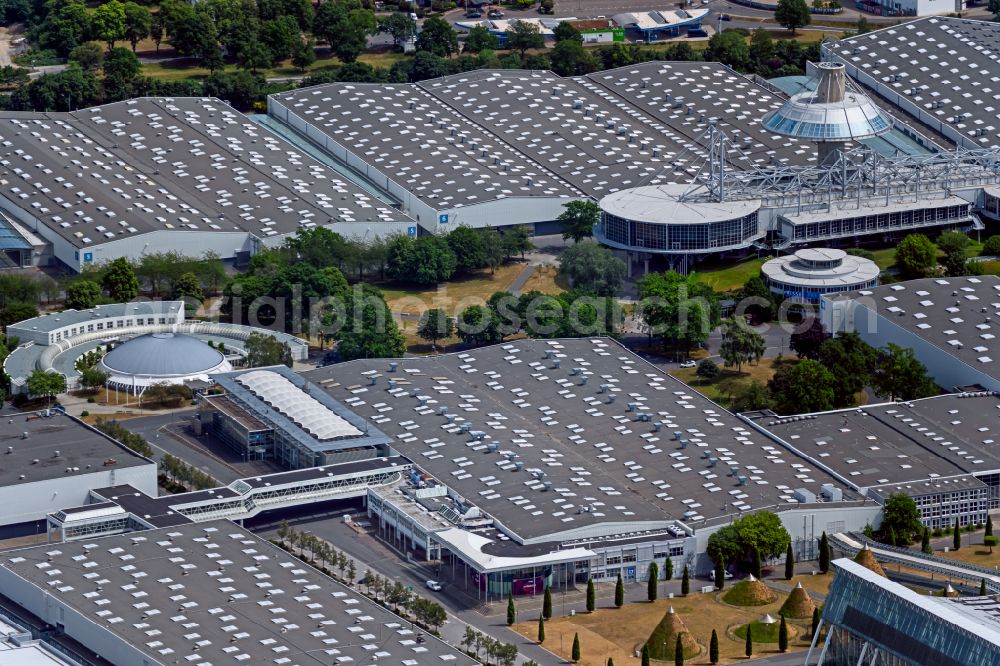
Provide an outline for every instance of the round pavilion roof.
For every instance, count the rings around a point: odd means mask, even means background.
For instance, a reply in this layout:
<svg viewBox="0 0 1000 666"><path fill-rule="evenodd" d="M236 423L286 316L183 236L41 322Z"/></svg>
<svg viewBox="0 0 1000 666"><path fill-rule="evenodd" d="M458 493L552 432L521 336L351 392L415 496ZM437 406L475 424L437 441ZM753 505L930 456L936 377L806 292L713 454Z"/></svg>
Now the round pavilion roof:
<svg viewBox="0 0 1000 666"><path fill-rule="evenodd" d="M186 335L167 333L155 333L137 337L123 343L104 356L101 362L109 372L124 375L167 377L179 377L206 374L227 365L224 355L196 338Z"/></svg>

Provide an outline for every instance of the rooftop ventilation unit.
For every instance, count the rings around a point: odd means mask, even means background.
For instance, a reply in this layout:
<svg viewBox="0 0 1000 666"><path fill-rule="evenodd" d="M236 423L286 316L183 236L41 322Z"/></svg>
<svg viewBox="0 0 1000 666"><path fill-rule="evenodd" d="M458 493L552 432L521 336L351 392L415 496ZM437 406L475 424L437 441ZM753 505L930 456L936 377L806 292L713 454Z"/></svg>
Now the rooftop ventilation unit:
<svg viewBox="0 0 1000 666"><path fill-rule="evenodd" d="M396 381L391 379L387 381L387 391L393 390L396 386Z"/></svg>
<svg viewBox="0 0 1000 666"><path fill-rule="evenodd" d="M588 376L581 376L578 385L582 386L587 384L588 380Z"/></svg>
<svg viewBox="0 0 1000 666"><path fill-rule="evenodd" d="M540 491L545 492L552 489L553 485L552 481L548 480L544 480L542 483L542 487Z"/></svg>
<svg viewBox="0 0 1000 666"><path fill-rule="evenodd" d="M609 384L605 383L600 385L599 389L599 393L606 393L610 390L611 386Z"/></svg>
<svg viewBox="0 0 1000 666"><path fill-rule="evenodd" d="M398 362L390 362L388 371L391 372L396 372L396 371L398 367Z"/></svg>
<svg viewBox="0 0 1000 666"><path fill-rule="evenodd" d="M679 441L680 449L686 449L689 443L687 439L680 439Z"/></svg>
<svg viewBox="0 0 1000 666"><path fill-rule="evenodd" d="M442 405L438 407L437 412L438 415L446 415L448 412L448 408L446 405Z"/></svg>
<svg viewBox="0 0 1000 666"><path fill-rule="evenodd" d="M843 500L843 491L832 484L827 483L822 485L820 495L826 500L832 502L838 502Z"/></svg>
<svg viewBox="0 0 1000 666"><path fill-rule="evenodd" d="M487 452L495 452L497 451L499 447L498 443L494 442L489 442L487 445Z"/></svg>
<svg viewBox="0 0 1000 666"><path fill-rule="evenodd" d="M561 366L561 361L558 359L554 359L552 362L552 368L555 369L559 369Z"/></svg>
<svg viewBox="0 0 1000 666"><path fill-rule="evenodd" d="M660 421L656 421L654 422L653 423L653 432L660 432L662 427L662 423Z"/></svg>
<svg viewBox="0 0 1000 666"><path fill-rule="evenodd" d="M460 426L460 432L470 432L473 425L469 422L463 422Z"/></svg>
<svg viewBox="0 0 1000 666"><path fill-rule="evenodd" d="M574 376L578 375L582 372L582 368L578 367L573 367L570 373L570 376Z"/></svg>
<svg viewBox="0 0 1000 666"><path fill-rule="evenodd" d="M610 404L614 402L617 396L613 393L609 393L607 397L607 404Z"/></svg>
<svg viewBox="0 0 1000 666"><path fill-rule="evenodd" d="M631 402L627 403L627 412L631 412L636 410L638 406L638 403L634 402Z"/></svg>
<svg viewBox="0 0 1000 666"><path fill-rule="evenodd" d="M373 375L369 377L369 386L373 386L377 384L377 376Z"/></svg>
<svg viewBox="0 0 1000 666"><path fill-rule="evenodd" d="M673 434L672 439L676 441L678 441L682 438L683 434L681 431L674 431Z"/></svg>
<svg viewBox="0 0 1000 666"><path fill-rule="evenodd" d="M544 358L546 359L552 359L555 353L554 350L548 349L544 351Z"/></svg>

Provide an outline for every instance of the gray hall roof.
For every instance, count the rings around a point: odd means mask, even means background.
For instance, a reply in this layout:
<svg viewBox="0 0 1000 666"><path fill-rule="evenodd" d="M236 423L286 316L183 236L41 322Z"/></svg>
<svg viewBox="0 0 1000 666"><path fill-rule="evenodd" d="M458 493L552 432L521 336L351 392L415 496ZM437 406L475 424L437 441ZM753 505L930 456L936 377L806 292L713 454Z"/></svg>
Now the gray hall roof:
<svg viewBox="0 0 1000 666"><path fill-rule="evenodd" d="M8 409L0 411L0 487L32 483L57 478L77 476L105 470L154 464L134 453L95 428L59 411L52 410L47 417L35 412L23 413Z"/></svg>
<svg viewBox="0 0 1000 666"><path fill-rule="evenodd" d="M393 437L393 448L525 540L544 540L550 535L611 523L638 525L678 520L691 526L767 506L793 507L793 490L804 487L818 493L822 484L835 482L833 478L785 450L697 392L608 339L524 340L449 355L401 359L392 373L386 360L357 360L310 371L303 376Z"/></svg>
<svg viewBox="0 0 1000 666"><path fill-rule="evenodd" d="M117 346L100 360L102 365L115 372L127 375L162 377L202 374L216 368L225 361L225 356L202 341L187 335L168 333L153 333L136 337Z"/></svg>
<svg viewBox="0 0 1000 666"><path fill-rule="evenodd" d="M994 377L1000 377L1000 344L996 341L1000 331L1000 276L986 275L975 277L929 278L884 285L871 289L835 295L831 299L855 299L879 315L950 354L974 369Z"/></svg>
<svg viewBox="0 0 1000 666"><path fill-rule="evenodd" d="M249 232L261 238L296 232L298 228L342 222L348 236L356 226L409 220L406 216L377 200L215 98L142 98L68 113L0 113L0 194L77 247L91 246L156 230Z"/></svg>
<svg viewBox="0 0 1000 666"><path fill-rule="evenodd" d="M150 663L213 664L297 664L304 666L353 663L432 666L443 663L468 666L476 662L431 635L417 641L419 629L347 587L336 582L272 544L227 520L176 526L78 542L43 545L5 553L0 565L95 625L148 656ZM96 652L101 651L92 629L74 633L81 622L66 622L69 635Z"/></svg>
<svg viewBox="0 0 1000 666"><path fill-rule="evenodd" d="M806 418L758 418L757 423L806 456L831 469L851 483L863 487L913 483L913 488L954 487L957 480L969 474L1000 470L1000 455L996 446L1000 443L1000 396L973 396L954 394L918 400L908 403L883 404L816 414Z"/></svg>
<svg viewBox="0 0 1000 666"><path fill-rule="evenodd" d="M808 164L815 161L815 151L808 144L774 134L758 125L762 115L779 107L783 99L720 63L677 63L649 62L579 77L564 78L546 71L476 70L412 84L334 83L275 95L271 98L436 208L453 208L511 196L588 196L599 198L617 190L658 183L689 181L706 159L707 127L714 118L735 142L728 157L737 169L779 163Z"/></svg>
<svg viewBox="0 0 1000 666"><path fill-rule="evenodd" d="M57 313L51 313L18 322L10 327L14 329L11 333L16 335L17 331L34 331L51 332L69 326L103 319L130 316L144 316L175 315L183 309L183 301L169 301L139 300L133 302L98 305L93 308L84 310L67 309Z"/></svg>
<svg viewBox="0 0 1000 666"><path fill-rule="evenodd" d="M827 44L825 48L890 89L892 93L910 101L932 117L949 125L981 148L1000 147L1000 73L996 67L1000 54L1000 25L990 22L944 17L927 17Z"/></svg>

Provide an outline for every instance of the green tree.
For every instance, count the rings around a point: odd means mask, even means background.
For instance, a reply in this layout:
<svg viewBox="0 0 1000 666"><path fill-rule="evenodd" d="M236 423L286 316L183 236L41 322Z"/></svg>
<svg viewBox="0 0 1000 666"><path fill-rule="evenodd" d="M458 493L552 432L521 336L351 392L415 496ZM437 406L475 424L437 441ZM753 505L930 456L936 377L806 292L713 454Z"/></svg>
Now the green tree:
<svg viewBox="0 0 1000 666"><path fill-rule="evenodd" d="M741 316L724 320L722 327L722 334L719 354L723 359L726 367L735 365L740 373L744 363L755 362L759 361L765 350L765 343L764 338L750 327Z"/></svg>
<svg viewBox="0 0 1000 666"><path fill-rule="evenodd" d="M739 292L739 299L745 303L745 312L763 322L772 321L776 308L774 297L769 288L760 276L754 276L747 281ZM762 32L766 35L766 31L758 28L754 33Z"/></svg>
<svg viewBox="0 0 1000 666"><path fill-rule="evenodd" d="M134 2L127 2L123 5L125 17L125 27L124 38L130 43L133 53L136 51L137 45L140 41L150 36L152 24L152 15L148 9Z"/></svg>
<svg viewBox="0 0 1000 666"><path fill-rule="evenodd" d="M1000 256L1000 233L989 237L984 244L981 252L981 256ZM999 3L1000 3L1000 0L993 0Z"/></svg>
<svg viewBox="0 0 1000 666"><path fill-rule="evenodd" d="M80 279L73 282L66 289L65 307L69 309L82 310L93 308L99 303L101 296L101 290L99 285L93 281Z"/></svg>
<svg viewBox="0 0 1000 666"><path fill-rule="evenodd" d="M417 335L423 339L430 341L435 345L437 340L450 337L454 331L453 323L444 310L436 308L432 308L424 312L421 316L417 330Z"/></svg>
<svg viewBox="0 0 1000 666"><path fill-rule="evenodd" d="M830 554L830 545L825 531L824 530L819 541L819 568L821 573L826 574L829 570L831 557Z"/></svg>
<svg viewBox="0 0 1000 666"><path fill-rule="evenodd" d="M571 39L557 41L549 56L552 70L562 76L578 76L588 74L599 69L600 65L592 50L588 49L579 41Z"/></svg>
<svg viewBox="0 0 1000 666"><path fill-rule="evenodd" d="M912 400L938 394L937 386L927 374L925 366L916 358L913 350L890 343L884 348L880 349L874 371L871 377L871 386L877 395L894 400Z"/></svg>
<svg viewBox="0 0 1000 666"><path fill-rule="evenodd" d="M441 57L449 57L459 51L457 36L451 24L445 19L435 16L425 20L416 40L416 49Z"/></svg>
<svg viewBox="0 0 1000 666"><path fill-rule="evenodd" d="M748 659L753 655L752 632L752 623L747 625L745 648L745 655Z"/></svg>
<svg viewBox="0 0 1000 666"><path fill-rule="evenodd" d="M250 334L243 345L246 352L246 367L258 367L278 365L282 364L291 367L293 363L290 349L287 343L281 341L269 335L254 332Z"/></svg>
<svg viewBox="0 0 1000 666"><path fill-rule="evenodd" d="M518 51L522 60L524 59L526 51L530 49L539 49L544 48L544 39L537 25L526 21L517 21L512 28L507 31L506 38L506 47L512 50Z"/></svg>
<svg viewBox="0 0 1000 666"><path fill-rule="evenodd" d="M614 604L616 608L621 608L624 604L624 585L620 572L617 577L614 596Z"/></svg>
<svg viewBox="0 0 1000 666"><path fill-rule="evenodd" d="M265 69L271 65L273 59L270 51L263 43L255 38L253 38L244 45L237 54L237 63L240 68L255 73L260 69Z"/></svg>
<svg viewBox="0 0 1000 666"><path fill-rule="evenodd" d="M723 558L728 563L745 563L751 560L755 551L766 557L776 557L786 551L790 540L790 536L777 515L771 512L762 511L743 516L724 526L710 536L706 551L713 562Z"/></svg>
<svg viewBox="0 0 1000 666"><path fill-rule="evenodd" d="M79 64L81 68L87 72L93 72L101 68L104 62L104 49L96 42L86 42L77 46L69 52L68 60Z"/></svg>
<svg viewBox="0 0 1000 666"><path fill-rule="evenodd" d="M817 632L819 628L820 618L819 607L814 607L812 614L810 626L810 637L815 637Z"/></svg>
<svg viewBox="0 0 1000 666"><path fill-rule="evenodd" d="M135 53L125 47L116 47L111 49L105 59L103 88L106 100L117 100L126 99L132 96L133 85L141 72L141 65Z"/></svg>
<svg viewBox="0 0 1000 666"><path fill-rule="evenodd" d="M710 38L705 54L705 60L718 61L740 71L746 71L750 64L750 51L743 35L735 31L728 30L716 33Z"/></svg>
<svg viewBox="0 0 1000 666"><path fill-rule="evenodd" d="M647 586L647 600L653 602L657 599L658 581L659 576L658 567L655 561L649 564Z"/></svg>
<svg viewBox="0 0 1000 666"><path fill-rule="evenodd" d="M400 235L388 240L386 254L387 274L394 279L416 284L432 284L450 279L456 270L457 262L455 254L452 250L446 237L437 235L423 236L416 239Z"/></svg>
<svg viewBox="0 0 1000 666"><path fill-rule="evenodd" d="M315 42L311 39L305 41L299 40L292 53L291 63L301 72L305 72L312 64L316 62Z"/></svg>
<svg viewBox="0 0 1000 666"><path fill-rule="evenodd" d="M986 585L986 581L985 578L981 578L979 590L979 596L986 596L988 593Z"/></svg>
<svg viewBox="0 0 1000 666"><path fill-rule="evenodd" d="M650 656L649 649L647 644L643 644L640 654L641 661L640 666L650 666Z"/></svg>
<svg viewBox="0 0 1000 666"><path fill-rule="evenodd" d="M720 308L717 296L709 286L700 282L696 273L684 276L672 271L662 273L649 273L639 280L637 284L641 305L637 313L645 326L650 338L658 338L662 341L664 348L676 352L693 348L702 344L707 340L712 330L720 322Z"/></svg>
<svg viewBox="0 0 1000 666"><path fill-rule="evenodd" d="M806 358L793 365L782 365L768 383L768 389L774 399L777 411L784 414L816 412L833 409L835 396L835 378L829 370L818 362Z"/></svg>
<svg viewBox="0 0 1000 666"><path fill-rule="evenodd" d="M823 343L828 340L831 336L817 317L812 317L802 322L790 336L789 345L799 358L804 358L815 360L819 359L819 352Z"/></svg>
<svg viewBox="0 0 1000 666"><path fill-rule="evenodd" d="M937 247L923 234L908 234L897 246L895 254L895 263L904 277L911 278L923 277L936 265Z"/></svg>
<svg viewBox="0 0 1000 666"><path fill-rule="evenodd" d="M197 276L192 272L188 272L180 275L173 283L173 298L179 300L195 301L200 304L205 299Z"/></svg>
<svg viewBox="0 0 1000 666"><path fill-rule="evenodd" d="M992 548L997 545L998 541L997 537L993 535L988 535L983 537L983 543L988 546L990 555L992 553Z"/></svg>
<svg viewBox="0 0 1000 666"><path fill-rule="evenodd" d="M592 579L588 579L586 591L586 610L590 613L594 612L596 605L596 593L594 584Z"/></svg>
<svg viewBox="0 0 1000 666"><path fill-rule="evenodd" d="M464 344L472 346L497 342L503 338L499 320L495 313L489 307L478 305L472 305L461 311L458 316L457 329L457 334L462 340Z"/></svg>
<svg viewBox="0 0 1000 666"><path fill-rule="evenodd" d="M272 62L276 63L292 56L298 46L302 44L300 29L294 17L285 15L268 21L261 26L260 35L260 40L270 55Z"/></svg>
<svg viewBox="0 0 1000 666"><path fill-rule="evenodd" d="M679 632L676 637L674 652L674 656L675 666L684 666L684 654L682 636L682 632Z"/></svg>
<svg viewBox="0 0 1000 666"><path fill-rule="evenodd" d="M481 234L470 227L461 224L447 235L447 242L455 257L457 271L469 271L484 267L486 263Z"/></svg>
<svg viewBox="0 0 1000 666"><path fill-rule="evenodd" d="M496 268L500 266L503 262L505 255L502 238L498 231L492 227L488 227L477 230L480 237L481 252L483 264L491 269L491 273L495 273Z"/></svg>
<svg viewBox="0 0 1000 666"><path fill-rule="evenodd" d="M672 557L668 556L665 560L664 565L664 580L667 581L671 580L673 576L674 569Z"/></svg>
<svg viewBox="0 0 1000 666"><path fill-rule="evenodd" d="M698 365L696 371L696 376L705 380L711 380L717 378L721 373L721 371L715 363L709 359L703 359Z"/></svg>
<svg viewBox="0 0 1000 666"><path fill-rule="evenodd" d="M818 361L833 374L835 380L834 389L834 405L841 407L855 405L855 397L869 382L878 358L878 351L863 341L857 332L853 331L848 333L841 333L836 337L825 341L819 346Z"/></svg>
<svg viewBox="0 0 1000 666"><path fill-rule="evenodd" d="M89 367L80 372L80 384L88 389L96 390L105 385L108 379L108 374L95 367Z"/></svg>
<svg viewBox="0 0 1000 666"><path fill-rule="evenodd" d="M465 43L463 53L479 53L486 50L495 51L498 47L498 38L485 27L481 25L476 25L469 30Z"/></svg>
<svg viewBox="0 0 1000 666"><path fill-rule="evenodd" d="M50 406L53 397L58 394L63 393L67 390L66 378L63 375L53 371L49 372L41 370L33 370L29 376L26 384L30 395L37 397L48 397Z"/></svg>
<svg viewBox="0 0 1000 666"><path fill-rule="evenodd" d="M569 278L574 288L601 296L615 296L622 287L627 270L625 263L606 248L591 239L583 239L562 251L558 258L561 273Z"/></svg>
<svg viewBox="0 0 1000 666"><path fill-rule="evenodd" d="M594 202L587 200L575 200L564 204L564 212L558 216L558 220L561 224L563 238L579 242L585 238L591 237L593 233L593 228L600 220L600 207Z"/></svg>
<svg viewBox="0 0 1000 666"><path fill-rule="evenodd" d="M993 525L991 516L988 513L985 524L984 535L987 536L992 536L994 532L993 531Z"/></svg>
<svg viewBox="0 0 1000 666"><path fill-rule="evenodd" d="M113 301L121 303L130 301L138 295L139 283L133 266L127 259L120 257L110 263L102 278L102 285Z"/></svg>
<svg viewBox="0 0 1000 666"><path fill-rule="evenodd" d="M913 535L922 532L924 529L920 521L920 512L914 500L910 496L903 493L894 493L887 498L883 506L883 518L880 528L884 535L888 529L895 532L900 545L909 545ZM890 545L898 545L894 543Z"/></svg>
<svg viewBox="0 0 1000 666"><path fill-rule="evenodd" d="M747 385L733 394L731 402L729 406L732 411L737 413L762 409L769 409L772 405L772 401L765 385L761 382L755 379Z"/></svg>
<svg viewBox="0 0 1000 666"><path fill-rule="evenodd" d="M579 638L578 633L575 633L572 645L571 654L571 659L574 663L579 661L581 658L581 651L580 642Z"/></svg>
<svg viewBox="0 0 1000 666"><path fill-rule="evenodd" d="M778 637L778 650L783 653L788 650L788 628L786 622L785 615L780 615L780 621Z"/></svg>
<svg viewBox="0 0 1000 666"><path fill-rule="evenodd" d="M716 630L713 628L710 641L709 650L709 659L711 664L718 664L719 660L719 642Z"/></svg>
<svg viewBox="0 0 1000 666"><path fill-rule="evenodd" d="M756 548L753 548L751 555L751 574L758 578L762 578L762 564L760 551Z"/></svg>
<svg viewBox="0 0 1000 666"><path fill-rule="evenodd" d="M401 358L406 350L405 340L380 290L366 284L352 289L344 300L345 307L343 320L338 319L332 326L339 328L334 334L337 343L337 354L342 361L364 358Z"/></svg>
<svg viewBox="0 0 1000 666"><path fill-rule="evenodd" d="M547 620L552 618L553 613L551 589L549 585L546 585L544 592L543 598L542 617Z"/></svg>
<svg viewBox="0 0 1000 666"><path fill-rule="evenodd" d="M575 41L581 43L583 42L583 37L579 30L569 21L560 21L559 23L553 31L556 43L563 41Z"/></svg>
<svg viewBox="0 0 1000 666"><path fill-rule="evenodd" d="M91 18L91 26L94 34L99 38L107 43L109 50L114 47L115 42L126 36L126 15L125 6L118 0L109 0L95 9Z"/></svg>
<svg viewBox="0 0 1000 666"><path fill-rule="evenodd" d="M0 310L0 326L5 330L9 325L39 316L38 310L35 306L28 303L16 302L7 302Z"/></svg>
<svg viewBox="0 0 1000 666"><path fill-rule="evenodd" d="M157 55L165 32L164 21L164 17L162 11L152 14L150 26L149 37L154 41L155 47L155 51Z"/></svg>
<svg viewBox="0 0 1000 666"><path fill-rule="evenodd" d="M714 578L714 583L716 588L720 590L724 589L725 585L725 560L721 557L715 561Z"/></svg>
<svg viewBox="0 0 1000 666"><path fill-rule="evenodd" d="M530 237L530 229L525 225L515 225L504 229L501 236L506 257L509 259L516 255L520 254L523 261L525 252L530 251L534 247Z"/></svg>
<svg viewBox="0 0 1000 666"><path fill-rule="evenodd" d="M545 629L543 617L541 614L538 619L537 630L537 636L536 636L538 644L543 644L545 640Z"/></svg>
<svg viewBox="0 0 1000 666"><path fill-rule="evenodd" d="M516 610L513 598L512 593L508 593L508 600L506 616L507 625L509 626L513 625L516 621Z"/></svg>
<svg viewBox="0 0 1000 666"><path fill-rule="evenodd" d="M378 25L374 12L359 7L348 0L331 0L321 3L315 13L312 35L329 44L333 53L343 62L348 63L353 62L367 47L368 37L377 31Z"/></svg>
<svg viewBox="0 0 1000 666"><path fill-rule="evenodd" d="M804 0L778 0L774 14L776 22L795 34L798 28L808 26L810 23L811 17L809 9Z"/></svg>
<svg viewBox="0 0 1000 666"><path fill-rule="evenodd" d="M960 527L959 518L956 516L953 531L953 550L960 550L961 546L961 531Z"/></svg>
<svg viewBox="0 0 1000 666"><path fill-rule="evenodd" d="M786 552L785 559L785 580L791 580L794 576L794 572L795 560L791 542L789 542Z"/></svg>
<svg viewBox="0 0 1000 666"><path fill-rule="evenodd" d="M967 274L968 270L967 263L967 251L971 242L968 236L958 231L946 231L939 236L936 243L937 249L944 253L945 257L942 263L946 274L950 276L961 276Z"/></svg>
<svg viewBox="0 0 1000 666"><path fill-rule="evenodd" d="M379 21L379 32L388 34L393 37L394 45L398 47L416 35L416 24L405 12L393 12Z"/></svg>
<svg viewBox="0 0 1000 666"><path fill-rule="evenodd" d="M690 591L690 582L688 566L686 564L683 570L681 586L681 592L683 596L687 596Z"/></svg>

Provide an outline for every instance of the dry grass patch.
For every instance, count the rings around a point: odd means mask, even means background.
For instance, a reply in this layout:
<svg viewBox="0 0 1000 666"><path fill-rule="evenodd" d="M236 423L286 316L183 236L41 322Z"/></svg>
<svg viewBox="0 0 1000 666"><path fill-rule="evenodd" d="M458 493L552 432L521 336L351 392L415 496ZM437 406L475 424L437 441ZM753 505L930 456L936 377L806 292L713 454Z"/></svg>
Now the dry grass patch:
<svg viewBox="0 0 1000 666"><path fill-rule="evenodd" d="M499 267L494 274L487 269L472 272L466 276L433 286L423 287L415 287L397 283L378 284L393 315L406 314L418 316L429 308L442 308L452 317L469 305L482 304L495 292L507 290L522 270L523 264L512 263Z"/></svg>
<svg viewBox="0 0 1000 666"><path fill-rule="evenodd" d="M542 293L555 295L568 290L570 287L566 278L560 275L558 267L545 265L537 267L521 289L521 293L526 293L532 291L537 291Z"/></svg>
<svg viewBox="0 0 1000 666"><path fill-rule="evenodd" d="M937 551L933 552L935 556L946 558L992 568L1000 566L1000 548L994 547L991 553L989 548L981 543L982 539L982 534L974 535L980 543L969 545L964 544L968 537L963 534L963 546L959 551L949 550L949 552Z"/></svg>
<svg viewBox="0 0 1000 666"><path fill-rule="evenodd" d="M721 664L746 663L744 640L735 640L732 633L735 628L760 619L766 613L777 614L780 604L747 608L734 607L720 602L715 594L693 594L686 597L660 599L653 603L630 603L619 609L601 608L594 613L555 618L547 622L544 647L564 659L569 659L574 634L579 634L581 645L581 666L605 666L608 658L613 658L616 666L638 666L640 660L634 656L634 650L640 649L671 606L685 621L686 626L701 649L698 655L685 661L689 665L701 666L709 663L707 649L713 628L718 632ZM537 616L514 626L515 630L531 641L537 637ZM799 637L808 634L808 622L790 621L789 627L795 626ZM755 646L755 657L775 653L775 646ZM807 644L797 640L793 648L801 649Z"/></svg>

